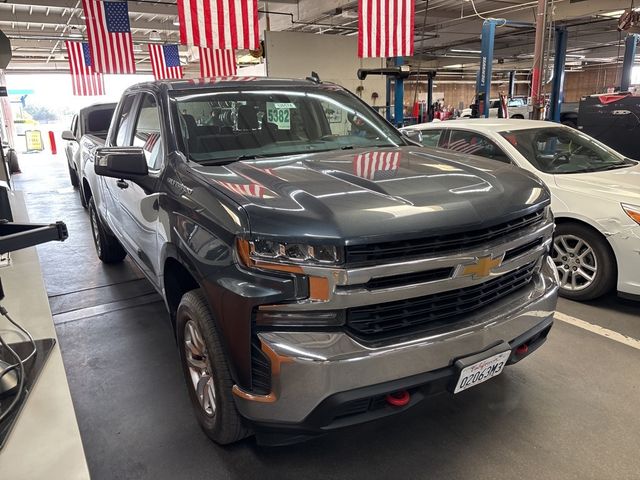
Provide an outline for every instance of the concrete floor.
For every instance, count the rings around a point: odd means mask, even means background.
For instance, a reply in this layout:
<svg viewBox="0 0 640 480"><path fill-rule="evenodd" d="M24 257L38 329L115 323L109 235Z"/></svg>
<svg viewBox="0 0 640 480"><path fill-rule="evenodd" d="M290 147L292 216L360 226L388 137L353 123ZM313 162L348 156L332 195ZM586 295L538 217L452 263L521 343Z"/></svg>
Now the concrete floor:
<svg viewBox="0 0 640 480"><path fill-rule="evenodd" d="M285 448L269 449L257 447L252 439L222 449L209 441L199 429L191 411L164 305L131 262L106 267L99 262L92 247L89 220L68 181L64 156L21 155L22 173L14 177L16 188L24 191L32 222L66 221L71 236L64 244L52 243L38 248L90 471L95 479L174 479L178 478L255 479L403 478L466 479L512 478L525 479L640 479L640 390L637 379L640 368L640 350L557 320L546 345L524 362L506 370L499 378L456 396L444 395L426 401L402 415L338 432L307 443ZM561 300L558 311L640 340L640 305L620 300L613 295L587 305Z"/></svg>

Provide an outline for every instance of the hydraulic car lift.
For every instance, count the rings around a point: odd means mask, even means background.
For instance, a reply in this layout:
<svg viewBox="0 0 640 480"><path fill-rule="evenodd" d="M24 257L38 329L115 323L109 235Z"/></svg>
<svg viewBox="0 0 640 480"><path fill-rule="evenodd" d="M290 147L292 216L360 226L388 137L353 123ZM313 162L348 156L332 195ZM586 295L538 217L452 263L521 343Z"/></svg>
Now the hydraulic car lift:
<svg viewBox="0 0 640 480"><path fill-rule="evenodd" d="M384 68L366 68L358 69L357 74L358 79L363 80L369 75L385 75L387 78L387 96L386 100L387 110L386 118L398 127L403 126L404 116L403 108L404 104L404 80L413 74L420 74L427 75L427 103L429 107L433 102L433 80L436 74L434 70L422 71L412 71L409 65L403 65L403 59L399 57L394 58L395 66ZM390 114L391 79L394 80L395 93L394 97L394 113L393 118Z"/></svg>

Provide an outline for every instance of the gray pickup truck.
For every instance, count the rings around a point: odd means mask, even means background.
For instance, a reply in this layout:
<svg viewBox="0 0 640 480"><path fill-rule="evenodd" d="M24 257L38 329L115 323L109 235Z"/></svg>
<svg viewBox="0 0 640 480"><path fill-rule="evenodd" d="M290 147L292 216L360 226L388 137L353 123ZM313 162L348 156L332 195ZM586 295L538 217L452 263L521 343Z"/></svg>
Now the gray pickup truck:
<svg viewBox="0 0 640 480"><path fill-rule="evenodd" d="M337 85L317 81L237 78L143 83L126 90L117 108L104 146L97 143L86 169L92 187L86 192L97 254L105 262L117 262L129 255L164 298L176 337L189 394L201 427L215 441L225 445L255 433L260 444L282 444L303 440L334 429L399 413L437 392L459 393L494 377L541 346L551 328L557 296L557 278L548 254L554 229L548 190L538 179L517 168L460 154L416 146L355 96Z"/></svg>
<svg viewBox="0 0 640 480"><path fill-rule="evenodd" d="M73 187L78 188L82 204L86 208L87 206L83 192L83 186L81 180L86 156L82 155L80 143L81 139L84 135L93 135L103 140L105 139L110 125L112 116L116 106L115 102L105 104L96 104L83 108L73 117L70 129L62 132L62 138L66 141L65 150L68 163L68 168L70 180Z"/></svg>

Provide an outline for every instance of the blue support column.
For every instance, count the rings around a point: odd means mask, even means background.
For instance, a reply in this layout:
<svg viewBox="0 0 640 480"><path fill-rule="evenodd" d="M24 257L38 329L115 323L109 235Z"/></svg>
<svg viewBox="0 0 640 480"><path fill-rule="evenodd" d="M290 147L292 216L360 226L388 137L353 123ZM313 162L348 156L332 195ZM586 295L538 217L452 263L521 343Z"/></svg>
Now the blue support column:
<svg viewBox="0 0 640 480"><path fill-rule="evenodd" d="M509 73L508 94L508 98L512 98L515 94L515 83L516 71L510 71Z"/></svg>
<svg viewBox="0 0 640 480"><path fill-rule="evenodd" d="M480 62L480 69L478 73L477 80L476 92L479 116L489 117L490 94L494 45L496 22L495 20L484 20L482 28L481 53Z"/></svg>
<svg viewBox="0 0 640 480"><path fill-rule="evenodd" d="M398 127L403 126L403 116L404 112L403 108L404 100L404 87L402 78L396 77L395 80L394 112L394 124ZM394 62L395 66L403 66L403 57L395 57Z"/></svg>
<svg viewBox="0 0 640 480"><path fill-rule="evenodd" d="M391 109L391 77L387 75L386 78L386 111L385 113L387 121L391 122L392 118Z"/></svg>
<svg viewBox="0 0 640 480"><path fill-rule="evenodd" d="M428 75L427 94L427 121L433 121L433 113L432 109L433 99L433 75Z"/></svg>
<svg viewBox="0 0 640 480"><path fill-rule="evenodd" d="M564 96L564 90L565 68L567 41L568 33L566 27L557 27L555 31L555 55L551 96L550 114L549 119L555 122L560 122L561 107Z"/></svg>
<svg viewBox="0 0 640 480"><path fill-rule="evenodd" d="M631 83L632 72L635 61L636 49L638 35L634 34L630 34L626 37L625 44L625 50L621 83L620 88L623 92L628 90Z"/></svg>

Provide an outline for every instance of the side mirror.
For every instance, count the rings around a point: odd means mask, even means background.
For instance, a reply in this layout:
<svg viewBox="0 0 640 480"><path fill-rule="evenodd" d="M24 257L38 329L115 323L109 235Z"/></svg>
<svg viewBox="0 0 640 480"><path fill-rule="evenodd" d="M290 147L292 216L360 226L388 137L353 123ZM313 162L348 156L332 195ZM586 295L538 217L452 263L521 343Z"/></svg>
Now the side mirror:
<svg viewBox="0 0 640 480"><path fill-rule="evenodd" d="M412 129L404 129L403 131L402 129L402 134L408 139L417 144L422 145L422 141L423 139L422 134L420 130Z"/></svg>
<svg viewBox="0 0 640 480"><path fill-rule="evenodd" d="M121 179L138 180L148 175L148 168L143 148L133 147L103 147L96 149L95 155L94 168L96 174L99 175Z"/></svg>
<svg viewBox="0 0 640 480"><path fill-rule="evenodd" d="M62 139L69 141L76 141L76 139L74 135L71 131L67 130L66 130L62 132Z"/></svg>

